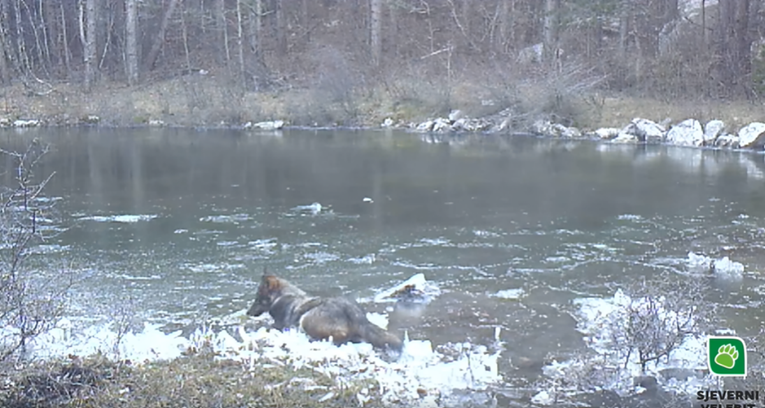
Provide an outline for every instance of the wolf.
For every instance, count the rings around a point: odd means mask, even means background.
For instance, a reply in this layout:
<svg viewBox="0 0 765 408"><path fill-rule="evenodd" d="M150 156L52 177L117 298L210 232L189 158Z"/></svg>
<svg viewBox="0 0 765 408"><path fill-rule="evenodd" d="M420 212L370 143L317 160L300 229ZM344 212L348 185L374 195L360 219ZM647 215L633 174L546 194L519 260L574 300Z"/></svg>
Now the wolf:
<svg viewBox="0 0 765 408"><path fill-rule="evenodd" d="M258 317L267 311L274 320L273 327L280 330L287 328L301 328L312 340L325 340L330 338L336 344L367 342L380 349L401 353L403 343L398 336L383 329L368 320L365 312L359 304L353 300L342 297L313 297L286 280L264 271L254 302L247 312L248 316Z"/></svg>

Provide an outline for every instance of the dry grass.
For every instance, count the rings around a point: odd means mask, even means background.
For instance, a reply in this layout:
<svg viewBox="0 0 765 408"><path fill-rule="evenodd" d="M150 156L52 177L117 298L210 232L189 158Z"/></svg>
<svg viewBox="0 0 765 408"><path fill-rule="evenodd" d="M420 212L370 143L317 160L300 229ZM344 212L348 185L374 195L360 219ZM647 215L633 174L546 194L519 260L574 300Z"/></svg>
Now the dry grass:
<svg viewBox="0 0 765 408"><path fill-rule="evenodd" d="M723 119L733 131L753 121L765 120L761 105L744 101L686 100L665 101L617 94L605 96L592 90L578 91L562 77L521 77L517 74L463 75L446 78L441 75L423 76L412 70L404 69L397 74L371 82L365 82L352 76L345 83L342 77L327 77L301 88L284 86L279 89L266 92L246 92L223 76L192 74L132 87L104 83L89 94L83 94L76 85L61 83L36 93L20 84L0 89L0 118L44 119L47 123L57 125L73 125L83 123L89 115L97 115L103 124L114 126L131 126L145 124L152 120L160 120L169 125L184 126L225 126L238 125L251 121L282 119L293 125L318 126L377 126L387 117L398 123L407 123L445 115L457 108L474 118L489 115L511 106L523 117L546 115L563 122L590 129L601 127L622 127L635 116L660 121L670 118L672 124L691 117L703 122L713 119Z"/></svg>
<svg viewBox="0 0 765 408"><path fill-rule="evenodd" d="M0 371L0 405L7 408L46 407L128 408L211 407L221 408L234 407L342 407L358 405L355 395L357 390L349 388L320 403L319 399L327 395L331 380L323 375L306 370L297 371L285 368L271 368L255 367L252 371L244 369L243 364L229 360L218 360L211 354L202 353L167 361L136 365L128 361L114 362L98 356L86 359L72 358L67 361L33 364L20 369ZM381 405L372 401L365 406L375 407ZM307 384L313 385L308 391L302 388Z"/></svg>
<svg viewBox="0 0 765 408"><path fill-rule="evenodd" d="M698 99L694 100L681 100L665 101L649 98L630 97L621 95L606 97L596 95L589 98L582 98L577 102L581 107L583 112L580 116L580 122L583 127L591 128L608 127L619 127L623 126L635 117L641 117L659 122L669 118L672 124L691 118L697 119L703 123L713 119L723 120L726 124L729 131L736 131L741 127L755 121L765 121L765 113L762 104L745 101L719 101Z"/></svg>

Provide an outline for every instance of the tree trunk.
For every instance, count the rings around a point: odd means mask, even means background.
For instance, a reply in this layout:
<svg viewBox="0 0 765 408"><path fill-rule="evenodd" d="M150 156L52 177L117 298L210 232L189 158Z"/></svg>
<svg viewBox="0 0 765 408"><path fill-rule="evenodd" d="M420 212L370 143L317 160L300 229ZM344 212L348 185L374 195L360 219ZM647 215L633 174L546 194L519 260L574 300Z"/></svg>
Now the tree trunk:
<svg viewBox="0 0 765 408"><path fill-rule="evenodd" d="M84 44L85 81L85 87L86 91L90 91L96 78L97 66L97 44L96 40L97 16L97 0L86 0L85 5L85 17Z"/></svg>
<svg viewBox="0 0 765 408"><path fill-rule="evenodd" d="M508 46L512 41L512 12L511 12L513 0L501 0L499 5L498 18L498 34L495 47L496 51L502 54L506 53L508 50Z"/></svg>
<svg viewBox="0 0 765 408"><path fill-rule="evenodd" d="M69 47L67 24L65 9L62 1L59 5L61 18L62 43L63 49L64 61L66 66L67 78L71 77L72 72L71 61L71 53Z"/></svg>
<svg viewBox="0 0 765 408"><path fill-rule="evenodd" d="M382 23L382 4L383 0L371 0L370 9L370 41L372 61L374 65L379 65L381 59L382 49L381 37Z"/></svg>
<svg viewBox="0 0 765 408"><path fill-rule="evenodd" d="M729 86L733 80L734 74L732 69L733 63L733 44L732 40L734 32L735 0L728 0L718 4L718 15L717 28L718 34L717 38L718 46L718 68L719 82L725 86Z"/></svg>
<svg viewBox="0 0 765 408"><path fill-rule="evenodd" d="M240 79L242 83L246 88L246 69L244 53L244 42L243 23L241 7L241 0L237 0L236 3L237 29L237 44L238 58L240 74Z"/></svg>
<svg viewBox="0 0 765 408"><path fill-rule="evenodd" d="M219 35L218 41L221 45L222 54L220 54L220 62L226 64L230 59L230 51L228 43L228 37L227 24L225 14L225 0L217 0L215 3L216 24Z"/></svg>
<svg viewBox="0 0 765 408"><path fill-rule="evenodd" d="M558 16L559 0L545 0L545 11L543 29L543 44L544 60L551 63L555 58L557 54L558 20Z"/></svg>
<svg viewBox="0 0 765 408"><path fill-rule="evenodd" d="M10 53L8 53L9 48L8 44L8 5L7 0L0 0L0 83L7 84L11 78L11 73L8 58L10 58Z"/></svg>
<svg viewBox="0 0 765 408"><path fill-rule="evenodd" d="M390 46L389 45L390 52L394 57L398 57L399 43L398 37L399 35L399 17L398 6L396 3L388 4L389 22L388 35L387 35Z"/></svg>
<svg viewBox="0 0 765 408"><path fill-rule="evenodd" d="M154 68L156 61L165 39L165 33L169 24L170 20L179 0L171 0L161 22L159 30L147 56L146 62L145 71L150 71Z"/></svg>
<svg viewBox="0 0 765 408"><path fill-rule="evenodd" d="M277 53L280 57L286 55L287 51L287 46L286 27L282 1L280 0L274 0L274 11L276 23L276 45Z"/></svg>
<svg viewBox="0 0 765 408"><path fill-rule="evenodd" d="M139 68L137 44L138 44L137 36L138 0L126 0L126 14L125 18L126 32L126 68L129 85L134 85L138 82L139 76Z"/></svg>

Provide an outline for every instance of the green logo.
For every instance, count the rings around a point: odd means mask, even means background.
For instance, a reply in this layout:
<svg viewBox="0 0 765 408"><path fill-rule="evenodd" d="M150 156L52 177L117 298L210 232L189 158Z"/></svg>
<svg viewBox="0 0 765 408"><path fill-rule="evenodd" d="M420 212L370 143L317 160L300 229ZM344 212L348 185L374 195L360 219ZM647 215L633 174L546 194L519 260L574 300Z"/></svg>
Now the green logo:
<svg viewBox="0 0 765 408"><path fill-rule="evenodd" d="M746 376L746 350L744 341L740 337L726 336L710 336L708 339L708 363L711 373L721 376Z"/></svg>

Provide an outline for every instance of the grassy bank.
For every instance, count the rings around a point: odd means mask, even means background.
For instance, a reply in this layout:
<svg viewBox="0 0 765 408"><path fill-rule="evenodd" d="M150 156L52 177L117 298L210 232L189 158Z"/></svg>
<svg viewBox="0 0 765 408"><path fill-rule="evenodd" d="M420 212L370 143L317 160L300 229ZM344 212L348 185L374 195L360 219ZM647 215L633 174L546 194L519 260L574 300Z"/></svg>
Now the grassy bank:
<svg viewBox="0 0 765 408"><path fill-rule="evenodd" d="M326 78L318 83L301 87L286 86L265 92L249 92L222 76L195 73L133 87L117 84L100 84L91 93L83 93L77 84L60 83L36 91L20 85L3 87L0 100L0 120L37 119L48 125L74 125L98 121L102 125L122 127L161 123L171 126L236 126L249 122L281 119L294 126L362 126L377 127L387 118L400 125L446 115L453 109L460 109L470 117L485 117L511 107L518 131L540 117L548 117L586 129L623 126L635 117L675 123L691 117L703 122L712 119L723 119L733 130L751 122L765 120L760 105L745 101L687 100L661 100L592 91L577 93L567 84L560 85L549 78L521 81L454 79L447 84L437 79L425 80L405 76L395 80L381 81L374 84L357 84L338 78Z"/></svg>
<svg viewBox="0 0 765 408"><path fill-rule="evenodd" d="M0 379L0 405L9 408L45 407L132 408L205 407L225 408L230 407L339 407L358 406L357 393L362 388L350 386L342 390L333 389L331 378L308 370L295 370L283 367L269 368L264 366L244 367L240 362L216 359L212 353L200 353L165 361L138 364L128 361L113 362L102 357L82 359L71 356L70 360L30 364L14 370L3 370ZM373 400L364 405L370 407L378 407L383 405Z"/></svg>

